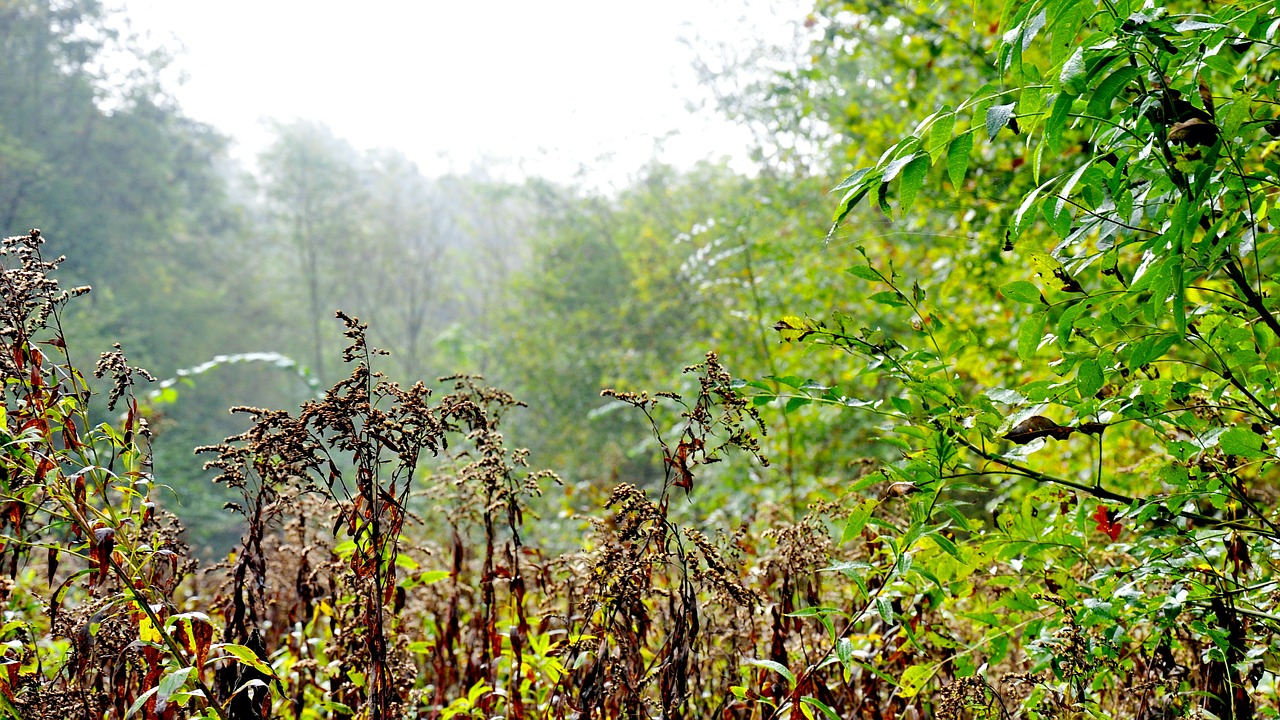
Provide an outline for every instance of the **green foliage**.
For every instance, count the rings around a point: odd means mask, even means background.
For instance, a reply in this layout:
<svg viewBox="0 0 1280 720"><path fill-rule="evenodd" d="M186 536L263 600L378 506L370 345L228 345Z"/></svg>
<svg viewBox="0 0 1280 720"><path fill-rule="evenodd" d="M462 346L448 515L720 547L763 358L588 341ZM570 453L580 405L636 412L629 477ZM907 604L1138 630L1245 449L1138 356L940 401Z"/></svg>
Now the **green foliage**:
<svg viewBox="0 0 1280 720"><path fill-rule="evenodd" d="M966 701L1040 717L1066 711L1113 716L1156 706L1181 716L1200 704L1221 718L1276 712L1266 693L1274 677L1276 539L1273 364L1280 337L1269 279L1275 270L1269 239L1275 178L1268 127L1276 97L1273 6L1221 5L1208 15L1192 8L1050 2L1009 3L996 56L1003 83L951 101L841 184L837 226L868 200L905 219L936 163L959 195L975 146L1020 155L1012 181L1022 198L991 207L987 226L1000 234L936 241L913 259L868 242L851 273L868 282L867 296L891 309L910 332L878 328L844 314L778 323L783 340L841 349L861 361L878 392L852 399L836 387L799 387L808 400L877 412L884 441L901 447L902 459L882 466L874 476L910 500L910 524L875 528L874 541L898 545L893 565L909 580L901 598L924 598L943 611L910 632L915 652L928 659L900 676L903 698L936 692L936 712L962 691L938 676L975 676L947 636L971 631L974 619L1001 628L1026 627L1027 647L1015 651L995 642L983 654L983 679ZM947 536L944 553L906 563L930 534ZM992 576L955 585L955 563L985 565ZM1011 705L1012 682L1031 690ZM1127 692L1140 678L1149 685L1139 698ZM982 501L990 520L969 505Z"/></svg>

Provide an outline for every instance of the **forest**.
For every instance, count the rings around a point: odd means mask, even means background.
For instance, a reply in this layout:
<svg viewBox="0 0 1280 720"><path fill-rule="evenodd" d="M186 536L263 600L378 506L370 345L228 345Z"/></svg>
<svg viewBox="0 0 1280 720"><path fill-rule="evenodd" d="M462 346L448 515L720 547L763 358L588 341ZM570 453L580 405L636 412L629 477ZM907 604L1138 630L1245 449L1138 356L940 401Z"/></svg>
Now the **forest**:
<svg viewBox="0 0 1280 720"><path fill-rule="evenodd" d="M801 18L805 44L699 68L719 111L754 137L751 172L708 160L686 169L652 162L619 190L474 172L428 176L402 151L359 149L318 120L277 121L253 170L232 161L226 136L186 115L162 81L170 56L135 44L98 0L0 0L0 448L0 717L23 720L428 718L838 720L1280 717L1280 307L1270 254L1280 237L1280 10L1275 2L1094 0L817 0ZM103 57L124 53L132 71L104 72Z"/></svg>

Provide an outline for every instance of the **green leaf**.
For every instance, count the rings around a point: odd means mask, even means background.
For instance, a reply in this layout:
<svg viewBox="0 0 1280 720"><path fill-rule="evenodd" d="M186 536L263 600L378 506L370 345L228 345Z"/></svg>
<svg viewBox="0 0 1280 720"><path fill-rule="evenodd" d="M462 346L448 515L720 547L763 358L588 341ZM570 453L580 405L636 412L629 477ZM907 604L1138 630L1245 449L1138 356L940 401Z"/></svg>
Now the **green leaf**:
<svg viewBox="0 0 1280 720"><path fill-rule="evenodd" d="M841 182L832 188L831 192L833 193L850 188L854 187L860 184L863 178L875 168L867 167L859 169L852 173Z"/></svg>
<svg viewBox="0 0 1280 720"><path fill-rule="evenodd" d="M1199 59L1203 61L1205 65L1217 72L1229 77L1236 75L1238 71L1233 61L1223 54L1219 53L1212 55L1201 55Z"/></svg>
<svg viewBox="0 0 1280 720"><path fill-rule="evenodd" d="M1020 404L1026 401L1026 397L1014 390L1003 388L991 388L984 394L993 401L1011 405L1015 405Z"/></svg>
<svg viewBox="0 0 1280 720"><path fill-rule="evenodd" d="M1042 338L1042 331L1048 314L1046 310L1033 314L1025 320L1019 330L1017 341L1017 350L1019 359L1024 363L1029 361L1034 355Z"/></svg>
<svg viewBox="0 0 1280 720"><path fill-rule="evenodd" d="M158 692L159 688L155 687L148 690L138 697L130 707L126 713L125 718L131 717L141 709L151 697Z"/></svg>
<svg viewBox="0 0 1280 720"><path fill-rule="evenodd" d="M1225 139L1229 140L1234 139L1244 121L1249 118L1250 95L1242 92L1234 95L1231 102L1227 106L1222 113L1222 133Z"/></svg>
<svg viewBox="0 0 1280 720"><path fill-rule="evenodd" d="M999 289L1000 294L1007 298L1016 302L1031 304L1037 304L1042 302L1042 296L1040 291L1033 283L1023 280L1019 280L1002 285Z"/></svg>
<svg viewBox="0 0 1280 720"><path fill-rule="evenodd" d="M1012 22L1017 22L1013 13L1015 8L1019 8L1024 5L1018 0L1005 0L1002 9L999 21L999 28L1008 31Z"/></svg>
<svg viewBox="0 0 1280 720"><path fill-rule="evenodd" d="M849 268L845 271L857 277L874 282L879 282L883 280L879 273L871 267L862 265L857 265Z"/></svg>
<svg viewBox="0 0 1280 720"><path fill-rule="evenodd" d="M842 532L839 544L843 545L860 536L868 520L879 503L872 499L865 499L858 504L850 515Z"/></svg>
<svg viewBox="0 0 1280 720"><path fill-rule="evenodd" d="M950 539L939 532L928 534L929 538L948 554L957 560L964 562L964 560L957 545Z"/></svg>
<svg viewBox="0 0 1280 720"><path fill-rule="evenodd" d="M1113 101L1140 73L1138 68L1131 66L1125 66L1118 69L1104 80L1094 89L1087 106L1087 113L1098 118L1108 117L1110 113L1110 108Z"/></svg>
<svg viewBox="0 0 1280 720"><path fill-rule="evenodd" d="M492 689L484 680L479 681L468 690L467 697L468 701L473 705L484 696L490 693Z"/></svg>
<svg viewBox="0 0 1280 720"><path fill-rule="evenodd" d="M900 172L909 164L914 161L916 157L915 153L910 153L891 161L885 169L882 178L882 182L886 184L895 179Z"/></svg>
<svg viewBox="0 0 1280 720"><path fill-rule="evenodd" d="M848 667L852 665L854 660L854 648L851 640L846 637L841 637L837 642L835 650L836 654L842 665Z"/></svg>
<svg viewBox="0 0 1280 720"><path fill-rule="evenodd" d="M993 140L1002 128L1006 127L1014 115L1016 103L1010 103L1001 105L995 105L987 109L985 120L985 127L987 134L989 140Z"/></svg>
<svg viewBox="0 0 1280 720"><path fill-rule="evenodd" d="M835 571L854 581L864 595L868 592L865 576L872 573L873 569L868 563L855 561L841 561L823 570L828 571Z"/></svg>
<svg viewBox="0 0 1280 720"><path fill-rule="evenodd" d="M950 179L955 193L959 193L963 185L974 140L972 132L965 132L954 139L948 147L947 160L948 175Z"/></svg>
<svg viewBox="0 0 1280 720"><path fill-rule="evenodd" d="M1042 159L1047 143L1041 142L1036 145L1031 165L1033 172L1033 182L1040 183L1040 179L1042 166Z"/></svg>
<svg viewBox="0 0 1280 720"><path fill-rule="evenodd" d="M1188 19L1179 22L1173 25L1173 29L1179 33L1198 32L1216 29L1224 27L1221 23L1206 22L1192 19Z"/></svg>
<svg viewBox="0 0 1280 720"><path fill-rule="evenodd" d="M1096 359L1089 358L1081 362L1077 370L1077 390L1082 398L1092 397L1103 387L1104 377L1101 369Z"/></svg>
<svg viewBox="0 0 1280 720"><path fill-rule="evenodd" d="M1084 85L1086 74L1086 65L1084 59L1082 47L1077 47L1074 52L1064 63L1059 76L1059 80L1064 94L1073 99L1084 91Z"/></svg>
<svg viewBox="0 0 1280 720"><path fill-rule="evenodd" d="M1064 209L1071 194L1077 185L1086 173L1092 167L1093 159L1089 159L1077 168L1068 179L1057 194L1058 201L1056 205L1055 211L1060 213Z"/></svg>
<svg viewBox="0 0 1280 720"><path fill-rule="evenodd" d="M1178 339L1177 335L1169 334L1148 335L1134 345L1127 362L1129 369L1137 369L1163 357Z"/></svg>
<svg viewBox="0 0 1280 720"><path fill-rule="evenodd" d="M1069 119L1069 113L1076 98L1064 91L1057 96L1045 126L1045 141L1050 151L1056 153L1061 152L1064 146L1063 139L1063 134L1067 127Z"/></svg>
<svg viewBox="0 0 1280 720"><path fill-rule="evenodd" d="M898 291L881 291L871 295L868 299L874 302L885 305L897 307L903 307L909 305L904 297Z"/></svg>
<svg viewBox="0 0 1280 720"><path fill-rule="evenodd" d="M870 185L852 187L842 198L839 204L839 209L833 220L833 228L841 222L857 205L870 191Z"/></svg>
<svg viewBox="0 0 1280 720"><path fill-rule="evenodd" d="M1260 435L1245 427L1238 426L1226 431L1219 437L1218 444L1224 453L1247 458L1264 458L1270 455L1264 451L1264 440Z"/></svg>
<svg viewBox="0 0 1280 720"><path fill-rule="evenodd" d="M793 375L787 375L785 376L766 376L770 379L782 385L795 389L801 389L808 381L804 378ZM803 321L793 316L788 316L783 319L793 327L799 327Z"/></svg>
<svg viewBox="0 0 1280 720"><path fill-rule="evenodd" d="M451 572L446 570L434 570L425 572L418 574L418 583L422 585L430 585L450 577Z"/></svg>
<svg viewBox="0 0 1280 720"><path fill-rule="evenodd" d="M1185 197L1174 206L1169 222L1169 230L1165 233L1165 237L1170 237L1170 259L1172 263L1172 288L1174 293L1173 308L1176 329L1180 338L1186 335L1186 292L1184 242L1187 232L1189 222L1196 222L1199 217L1191 219L1189 205ZM1163 301L1163 297L1155 297L1153 301Z"/></svg>
<svg viewBox="0 0 1280 720"><path fill-rule="evenodd" d="M799 408L810 404L812 400L806 397L795 396L788 399L783 410L784 415L790 413Z"/></svg>
<svg viewBox="0 0 1280 720"><path fill-rule="evenodd" d="M167 674L163 676L158 685L157 704L166 703L170 697L184 686L188 677L194 669L193 667L186 667Z"/></svg>
<svg viewBox="0 0 1280 720"><path fill-rule="evenodd" d="M931 162L935 162L939 159L949 143L956 121L956 115L947 108L947 112L936 119L930 129L925 147Z"/></svg>
<svg viewBox="0 0 1280 720"><path fill-rule="evenodd" d="M925 180L930 164L929 157L925 155L918 155L903 169L899 189L900 212L904 215L909 212L915 201L917 195Z"/></svg>
<svg viewBox="0 0 1280 720"><path fill-rule="evenodd" d="M1021 46L1024 51L1030 48L1039 32L1043 29L1047 21L1047 17L1046 12L1042 9L1039 13L1029 18L1022 27L1021 38Z"/></svg>
<svg viewBox="0 0 1280 720"><path fill-rule="evenodd" d="M1015 213L1010 231L1010 239L1018 237L1025 228L1024 221L1029 217L1034 220L1035 213L1031 211L1043 190L1056 181L1057 175L1036 187L1026 195Z"/></svg>
<svg viewBox="0 0 1280 720"><path fill-rule="evenodd" d="M785 678L790 686L794 687L796 679L793 673L787 668L779 663L770 660L754 659L748 659L745 664L762 667L768 669L781 675Z"/></svg>
<svg viewBox="0 0 1280 720"><path fill-rule="evenodd" d="M877 180L875 188L877 205L886 216L892 217L892 210L887 201L888 180Z"/></svg>
<svg viewBox="0 0 1280 720"><path fill-rule="evenodd" d="M876 598L876 603L877 611L886 625L892 625L894 620L894 614L891 601L887 598L882 596Z"/></svg>
<svg viewBox="0 0 1280 720"><path fill-rule="evenodd" d="M808 606L786 614L786 617L817 617L843 613L839 610L835 608L822 606Z"/></svg>
<svg viewBox="0 0 1280 720"><path fill-rule="evenodd" d="M824 716L832 720L841 720L841 718L834 709L822 702L810 696L805 696L801 698L801 702L816 708L822 712Z"/></svg>

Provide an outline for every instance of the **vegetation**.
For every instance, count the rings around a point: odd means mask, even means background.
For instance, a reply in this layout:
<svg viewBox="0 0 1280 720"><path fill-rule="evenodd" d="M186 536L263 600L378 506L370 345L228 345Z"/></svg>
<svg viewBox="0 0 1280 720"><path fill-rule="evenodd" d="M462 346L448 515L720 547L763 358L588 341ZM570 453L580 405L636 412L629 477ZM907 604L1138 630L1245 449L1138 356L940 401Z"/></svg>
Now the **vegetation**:
<svg viewBox="0 0 1280 720"><path fill-rule="evenodd" d="M1280 323L1274 284L1279 83L1275 5L1012 0L1006 3L822 2L815 4L799 62L778 51L769 72L731 67L707 77L725 112L759 131L759 172L747 178L710 163L684 172L656 165L612 197L537 181L510 185L478 176L427 178L397 152L360 152L315 123L279 125L260 178L237 177L219 161L218 138L157 98L160 57L144 56L132 81L96 77L93 58L117 37L97 3L0 4L0 50L15 71L0 78L0 203L13 223L49 223L4 241L0 341L4 397L0 465L1 714L18 718L845 718L1275 717L1280 714L1278 447ZM103 341L116 335L171 380L157 381ZM46 254L45 234L69 244L67 264ZM29 121L52 101L57 128ZM204 472L178 454L200 446ZM88 378L85 349L102 357Z"/></svg>

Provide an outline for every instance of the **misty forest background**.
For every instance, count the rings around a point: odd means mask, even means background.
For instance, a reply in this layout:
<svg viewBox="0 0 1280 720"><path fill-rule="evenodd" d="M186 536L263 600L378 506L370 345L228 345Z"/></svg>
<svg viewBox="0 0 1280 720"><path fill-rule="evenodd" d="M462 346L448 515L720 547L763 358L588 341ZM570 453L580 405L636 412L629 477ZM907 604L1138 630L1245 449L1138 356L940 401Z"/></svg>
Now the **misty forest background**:
<svg viewBox="0 0 1280 720"><path fill-rule="evenodd" d="M427 177L396 148L357 149L318 120L272 121L273 140L250 171L228 159L228 138L184 114L160 79L170 57L153 51L143 54L98 1L0 4L0 226L10 235L38 226L64 256L63 286L92 285L94 292L64 318L69 345L88 363L119 341L131 360L163 379L200 367L151 402L158 478L174 491L162 501L185 519L193 544L224 552L239 538L239 528L192 451L244 428L226 409L235 404L288 408L345 373L338 356L344 340L332 314L340 308L371 324L371 342L392 352L382 369L395 380L431 379L454 372L477 373L528 403L509 428L514 444L530 447L535 464L557 469L579 503L599 501L589 492L622 480L644 483L661 475L643 418L620 412L599 391L677 388L681 369L715 348L739 377L787 376L799 359L768 329L787 308L844 305L852 298L838 271L847 261L849 237L824 242L832 211L827 192L877 133L893 132L924 96L908 92L914 64L933 61L904 51L908 27L878 39L885 52L867 52L898 80L872 88L858 78L881 70L832 61L810 69L804 47L760 47L746 56L707 46L702 71L723 112L754 130L756 169L745 175L712 161L685 170L652 163L616 192L533 179L514 182L493 178L481 166L466 175ZM737 516L763 500L798 506L825 483L840 483L857 450L846 443L848 419L814 412L788 418L769 449L779 462L759 477L725 471L722 485L695 501ZM280 368L278 358L210 364L215 358L267 352L295 359L299 366ZM804 36L840 30L830 19L813 15ZM982 67L952 70L956 83Z"/></svg>

